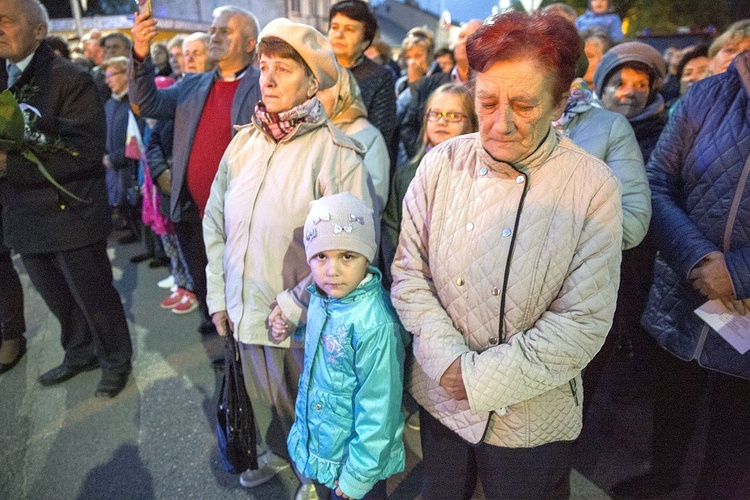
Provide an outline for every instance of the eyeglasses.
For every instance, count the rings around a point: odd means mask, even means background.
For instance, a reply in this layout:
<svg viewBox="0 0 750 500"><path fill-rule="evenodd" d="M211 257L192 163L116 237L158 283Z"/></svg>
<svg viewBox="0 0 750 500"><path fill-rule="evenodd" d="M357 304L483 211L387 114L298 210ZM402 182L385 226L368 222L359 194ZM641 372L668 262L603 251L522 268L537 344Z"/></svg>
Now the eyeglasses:
<svg viewBox="0 0 750 500"><path fill-rule="evenodd" d="M118 71L110 73L105 73L105 79L109 79L115 76L116 75L123 74L126 72L124 71Z"/></svg>
<svg viewBox="0 0 750 500"><path fill-rule="evenodd" d="M467 118L465 114L453 112L442 112L430 111L426 113L427 121L436 122L442 118L449 123L457 123Z"/></svg>

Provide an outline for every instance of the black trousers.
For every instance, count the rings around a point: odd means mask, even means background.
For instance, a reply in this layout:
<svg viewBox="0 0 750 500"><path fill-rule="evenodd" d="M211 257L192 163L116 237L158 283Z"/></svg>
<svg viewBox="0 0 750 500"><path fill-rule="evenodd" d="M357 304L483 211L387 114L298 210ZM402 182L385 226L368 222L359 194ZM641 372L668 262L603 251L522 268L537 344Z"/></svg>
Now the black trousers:
<svg viewBox="0 0 750 500"><path fill-rule="evenodd" d="M12 262L10 250L2 244L2 223L0 220L0 337L4 340L12 340L21 338L26 329L24 319L24 313L23 292L21 283Z"/></svg>
<svg viewBox="0 0 750 500"><path fill-rule="evenodd" d="M663 349L649 335L647 344L658 375L654 380L655 397L652 435L653 471L663 482L678 484L691 441L695 434L698 416L702 413L700 405L708 403L708 419L704 461L695 498L747 499L750 491L750 438L748 434L750 427L750 381L722 374L702 368L695 361L687 362L680 360Z"/></svg>
<svg viewBox="0 0 750 500"><path fill-rule="evenodd" d="M189 273L193 279L194 287L192 291L197 297L203 322L211 320L206 302L207 288L206 268L208 264L203 237L202 221L197 207L191 203L190 209L185 211L180 222L175 223L175 230Z"/></svg>
<svg viewBox="0 0 750 500"><path fill-rule="evenodd" d="M555 442L532 448L506 448L483 444L472 446L429 414L424 408L420 407L420 432L423 455L424 482L422 489L422 498L431 500L442 499L449 500L470 499L476 487L477 478L481 481L486 499L564 499L570 496L569 478L572 464L571 459L572 442Z"/></svg>
<svg viewBox="0 0 750 500"><path fill-rule="evenodd" d="M111 265L106 252L106 240L88 246L67 251L39 254L22 254L22 260L33 284L61 325L61 342L65 352L64 365L77 366L88 364L97 358L104 371L120 372L129 371L132 354L132 345L124 310L118 293L114 287Z"/></svg>

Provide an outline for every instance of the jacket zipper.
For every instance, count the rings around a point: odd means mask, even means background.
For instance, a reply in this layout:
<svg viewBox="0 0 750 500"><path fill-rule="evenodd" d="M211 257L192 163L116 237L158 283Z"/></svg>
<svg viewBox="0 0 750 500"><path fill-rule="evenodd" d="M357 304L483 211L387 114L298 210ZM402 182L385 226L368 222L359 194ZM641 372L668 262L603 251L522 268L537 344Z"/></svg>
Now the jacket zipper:
<svg viewBox="0 0 750 500"><path fill-rule="evenodd" d="M569 387L570 385L572 395L574 399L576 407L577 406L579 406L579 401L577 388L577 384L575 378L569 381Z"/></svg>
<svg viewBox="0 0 750 500"><path fill-rule="evenodd" d="M518 230L520 223L520 219L528 189L529 189L528 176L511 165L511 167L524 177L524 185L522 195L518 207L516 215L504 272L504 279L501 296L500 313L498 332L498 338L500 342L504 343L506 339L504 328L504 317L507 289L513 254L517 237Z"/></svg>

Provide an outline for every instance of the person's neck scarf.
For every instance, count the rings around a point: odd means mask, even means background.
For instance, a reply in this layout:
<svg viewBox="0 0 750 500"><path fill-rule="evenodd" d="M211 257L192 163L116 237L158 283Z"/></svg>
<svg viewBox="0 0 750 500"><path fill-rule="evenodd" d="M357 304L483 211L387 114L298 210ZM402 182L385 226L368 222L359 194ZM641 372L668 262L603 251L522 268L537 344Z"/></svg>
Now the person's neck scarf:
<svg viewBox="0 0 750 500"><path fill-rule="evenodd" d="M565 125L578 115L586 111L592 107L600 107L600 106L592 91L588 87L585 81L578 77L572 84L570 90L570 95L564 111L560 119L553 122L553 126L559 130L563 130Z"/></svg>
<svg viewBox="0 0 750 500"><path fill-rule="evenodd" d="M257 103L255 109L255 115L258 122L263 130L278 142L287 137L293 132L300 123L307 122L314 122L318 120L321 114L321 105L318 99L314 96L303 103L290 109L290 110L278 113L274 113L267 111L265 105L261 102Z"/></svg>

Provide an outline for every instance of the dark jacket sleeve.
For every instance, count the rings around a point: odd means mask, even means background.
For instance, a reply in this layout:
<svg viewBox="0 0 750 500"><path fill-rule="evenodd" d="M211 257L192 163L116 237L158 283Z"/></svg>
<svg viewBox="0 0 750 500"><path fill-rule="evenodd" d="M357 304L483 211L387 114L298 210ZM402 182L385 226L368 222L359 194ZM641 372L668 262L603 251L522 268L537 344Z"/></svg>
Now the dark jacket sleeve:
<svg viewBox="0 0 750 500"><path fill-rule="evenodd" d="M693 144L703 118L699 112L705 106L699 106L703 101L698 99L694 104L686 95L662 134L647 166L647 173L652 194L652 212L651 226L658 250L672 268L685 279L692 268L709 253L720 250L703 233L693 222L683 210L681 201L682 183L681 170ZM696 95L693 91L692 98Z"/></svg>
<svg viewBox="0 0 750 500"><path fill-rule="evenodd" d="M66 72L64 77L56 78L52 85L47 85L29 102L43 112L37 123L39 130L45 134L49 141L58 137L69 151L45 152L38 155L40 161L53 178L62 184L70 180L88 177L92 171L103 169L102 160L105 150L106 128L103 106L92 78L88 73L82 71L74 73ZM17 185L45 185L49 183L38 169L36 165L17 153L9 153L7 179ZM58 60L52 66L61 64ZM56 72L53 66L52 75Z"/></svg>
<svg viewBox="0 0 750 500"><path fill-rule="evenodd" d="M368 112L368 119L382 134L390 151L395 139L394 135L396 128L396 99L393 80L388 72L383 72L380 83L373 96L372 106Z"/></svg>
<svg viewBox="0 0 750 500"><path fill-rule="evenodd" d="M148 142L145 147L146 158L148 162L152 180L156 183L158 178L162 173L171 168L169 160L171 159L174 122L171 120L160 120L153 128Z"/></svg>
<svg viewBox="0 0 750 500"><path fill-rule="evenodd" d="M160 119L173 119L176 111L180 85L184 79L165 89L157 89L154 80L154 66L149 55L141 62L131 55L128 71L128 95L141 117Z"/></svg>

